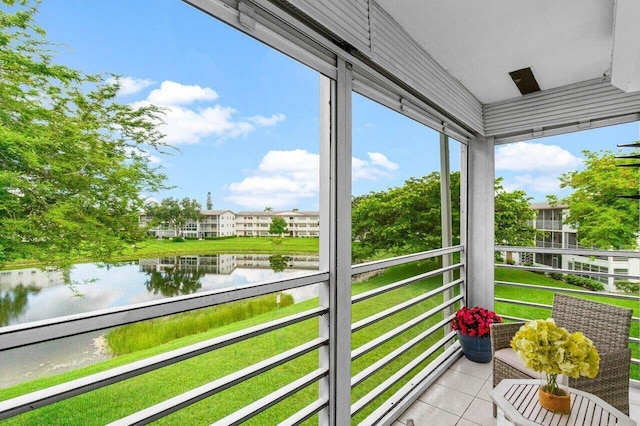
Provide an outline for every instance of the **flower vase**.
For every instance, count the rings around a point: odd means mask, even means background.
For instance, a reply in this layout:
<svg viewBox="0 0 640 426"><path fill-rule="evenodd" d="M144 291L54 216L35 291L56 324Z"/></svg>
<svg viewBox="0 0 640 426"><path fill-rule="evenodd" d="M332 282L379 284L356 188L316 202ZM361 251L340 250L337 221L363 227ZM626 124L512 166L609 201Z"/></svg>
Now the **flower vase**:
<svg viewBox="0 0 640 426"><path fill-rule="evenodd" d="M570 412L571 404L570 396L567 389L568 383L568 377L563 375L549 375L546 373L541 373L541 384L538 391L538 397L541 406L549 411L562 414L566 414ZM551 378L556 384L556 393L554 394L547 391L547 386L552 383L548 380Z"/></svg>
<svg viewBox="0 0 640 426"><path fill-rule="evenodd" d="M458 330L457 333L458 339L460 343L464 354L469 360L480 363L489 363L492 359L490 335L480 337L463 334Z"/></svg>

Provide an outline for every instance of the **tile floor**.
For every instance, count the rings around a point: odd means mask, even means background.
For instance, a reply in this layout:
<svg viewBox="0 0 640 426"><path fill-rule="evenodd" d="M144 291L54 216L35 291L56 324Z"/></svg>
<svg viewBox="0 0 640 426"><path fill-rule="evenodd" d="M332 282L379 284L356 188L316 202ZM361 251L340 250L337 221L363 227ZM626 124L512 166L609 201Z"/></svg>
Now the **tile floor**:
<svg viewBox="0 0 640 426"><path fill-rule="evenodd" d="M433 385L395 422L394 426L406 425L409 419L413 420L415 426L495 426L495 421L492 414L492 403L489 395L492 389L491 372L491 363L483 364L472 362L462 357L442 375L438 381ZM640 388L630 388L630 416L640 425Z"/></svg>

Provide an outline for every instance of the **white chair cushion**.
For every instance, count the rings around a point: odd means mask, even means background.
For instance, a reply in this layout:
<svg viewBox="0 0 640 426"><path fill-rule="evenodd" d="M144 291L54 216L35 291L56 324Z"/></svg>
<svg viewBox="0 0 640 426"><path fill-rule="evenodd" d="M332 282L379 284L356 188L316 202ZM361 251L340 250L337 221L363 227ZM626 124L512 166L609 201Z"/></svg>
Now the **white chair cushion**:
<svg viewBox="0 0 640 426"><path fill-rule="evenodd" d="M505 348L499 350L495 352L495 358L518 370L534 379L541 379L541 373L526 368L513 349L509 348Z"/></svg>

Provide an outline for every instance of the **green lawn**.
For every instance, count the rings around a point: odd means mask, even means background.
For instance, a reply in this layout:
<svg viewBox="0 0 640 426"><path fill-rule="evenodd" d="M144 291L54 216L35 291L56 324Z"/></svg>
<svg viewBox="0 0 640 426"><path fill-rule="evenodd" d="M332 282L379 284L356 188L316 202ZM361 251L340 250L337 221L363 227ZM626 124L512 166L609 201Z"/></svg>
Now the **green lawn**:
<svg viewBox="0 0 640 426"><path fill-rule="evenodd" d="M207 383L315 338L318 334L318 321L314 319L237 344L101 389L54 404L8 420L3 425L41 424L54 425L90 425L107 423ZM161 425L186 424L209 424L318 368L318 355L316 351L202 401L158 421ZM312 308L319 304L316 298L284 308L200 333L176 339L153 348L120 356L105 362L61 375L37 380L11 388L0 390L0 401L9 398L131 362ZM352 322L358 321L417 296L440 285L438 277L421 281L354 305L352 311ZM415 317L441 302L441 297L435 297L377 323L352 335L352 348L356 348ZM259 425L278 423L317 398L319 388L315 385L265 411L246 424ZM352 402L356 401L433 344L444 332L440 331L354 388L352 392ZM378 276L352 286L352 293L357 294L435 268L435 263L420 262L391 268ZM352 363L352 374L356 374L443 318L440 314L383 345ZM497 269L496 279L505 281L534 282L544 287L574 287L531 272ZM540 290L527 290L496 286L496 296L552 304L552 292ZM354 417L353 423L357 424L410 378L406 378L403 382L395 386L369 407ZM518 307L500 304L496 311L515 316L535 318L537 311L523 311ZM313 419L306 424L317 424L317 420ZM616 301L617 304L630 304L625 301ZM415 370L425 367L428 360ZM637 316L639 307L633 306ZM637 324L633 332L638 335ZM548 317L543 311L540 317Z"/></svg>
<svg viewBox="0 0 640 426"><path fill-rule="evenodd" d="M202 255L207 254L249 253L273 253L277 254L318 253L319 238L284 238L275 240L271 238L244 238L236 237L205 240L186 240L177 242L167 239L160 240L149 239L139 243L132 247L125 248L121 254L111 258L115 262L120 261L168 256L174 256L194 254ZM3 269L10 269L36 266L39 264L33 260L23 259L4 264ZM91 262L91 259L75 258L75 263Z"/></svg>
<svg viewBox="0 0 640 426"><path fill-rule="evenodd" d="M318 335L318 320L310 320L199 357L58 403L54 404L8 420L4 424L90 425L104 424L209 382L312 339ZM315 352L223 392L160 420L157 424L207 424L240 408L298 378L316 369L318 365L318 353ZM191 336L178 339L154 348L118 357L108 361L72 372L38 380L0 391L0 401L49 386L128 363L183 346L298 312L317 306L319 300L313 299L285 308ZM361 319L418 295L438 285L438 279L422 281L355 305L353 309L353 321ZM266 411L249 423L255 425L274 424L286 418L317 398L317 385L312 387ZM403 323L436 304L438 300L429 300L353 335L352 344L354 348ZM353 392L354 401L375 387L401 366L431 345L437 337L424 340L420 345L355 388ZM352 292L357 293L431 269L435 265L424 263L396 267L368 282L354 284ZM355 374L427 328L437 320L434 319L413 329L357 360L352 366ZM376 407L371 407L355 418L354 422L361 420Z"/></svg>

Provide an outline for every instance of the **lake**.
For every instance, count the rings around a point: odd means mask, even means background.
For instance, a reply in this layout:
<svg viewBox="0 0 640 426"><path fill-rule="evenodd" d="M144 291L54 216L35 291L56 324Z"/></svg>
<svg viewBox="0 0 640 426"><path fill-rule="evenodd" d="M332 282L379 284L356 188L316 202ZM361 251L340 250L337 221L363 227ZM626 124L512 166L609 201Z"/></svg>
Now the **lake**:
<svg viewBox="0 0 640 426"><path fill-rule="evenodd" d="M91 263L74 265L69 271L45 271L35 268L0 271L0 326L11 325L116 307L181 295L305 275L318 271L318 256L294 256L250 254L195 255L146 259L110 265ZM0 388L85 366L109 358L104 349L103 330L23 348L0 352ZM317 287L295 289L291 293L296 302L317 296Z"/></svg>

